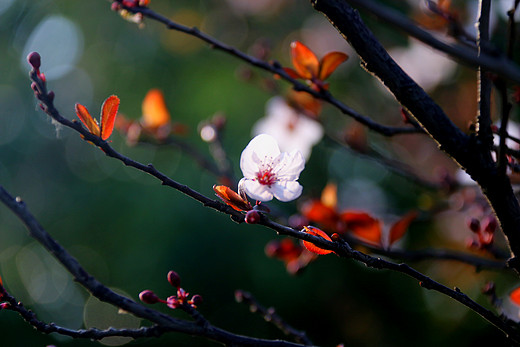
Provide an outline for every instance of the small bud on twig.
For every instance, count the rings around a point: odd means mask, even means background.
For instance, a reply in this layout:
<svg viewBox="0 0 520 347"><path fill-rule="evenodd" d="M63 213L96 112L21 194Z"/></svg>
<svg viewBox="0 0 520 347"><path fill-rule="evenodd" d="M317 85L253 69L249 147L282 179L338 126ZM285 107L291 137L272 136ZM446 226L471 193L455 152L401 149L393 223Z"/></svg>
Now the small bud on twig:
<svg viewBox="0 0 520 347"><path fill-rule="evenodd" d="M159 298L157 296L153 291L149 290L143 290L139 295L139 299L143 302L149 304L154 304L158 302L159 302Z"/></svg>
<svg viewBox="0 0 520 347"><path fill-rule="evenodd" d="M38 71L41 65L41 58L38 52L32 52L28 54L27 59L28 63L37 71Z"/></svg>
<svg viewBox="0 0 520 347"><path fill-rule="evenodd" d="M168 282L174 287L176 288L180 288L180 286L181 280L179 275L174 271L169 271L167 275Z"/></svg>

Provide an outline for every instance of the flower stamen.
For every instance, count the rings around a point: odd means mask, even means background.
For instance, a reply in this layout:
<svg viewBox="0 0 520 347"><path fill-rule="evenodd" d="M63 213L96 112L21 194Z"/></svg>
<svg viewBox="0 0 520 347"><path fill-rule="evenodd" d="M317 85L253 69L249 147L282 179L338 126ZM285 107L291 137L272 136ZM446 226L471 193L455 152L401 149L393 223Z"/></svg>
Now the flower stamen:
<svg viewBox="0 0 520 347"><path fill-rule="evenodd" d="M257 174L257 179L260 184L269 186L269 187L273 185L277 180L276 174L271 171L271 168L268 169L263 171L259 171Z"/></svg>

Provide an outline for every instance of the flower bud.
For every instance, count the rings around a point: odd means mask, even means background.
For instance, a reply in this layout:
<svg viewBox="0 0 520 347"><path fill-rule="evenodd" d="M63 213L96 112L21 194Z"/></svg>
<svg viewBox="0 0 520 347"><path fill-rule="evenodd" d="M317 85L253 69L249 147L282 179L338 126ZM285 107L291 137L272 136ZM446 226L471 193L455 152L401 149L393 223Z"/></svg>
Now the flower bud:
<svg viewBox="0 0 520 347"><path fill-rule="evenodd" d="M32 52L28 54L27 59L27 60L32 67L36 70L40 70L39 69L41 65L41 58L38 52Z"/></svg>
<svg viewBox="0 0 520 347"><path fill-rule="evenodd" d="M260 220L260 213L255 210L251 210L246 213L245 222L249 224L257 224Z"/></svg>
<svg viewBox="0 0 520 347"><path fill-rule="evenodd" d="M479 220L475 218L471 218L468 222L468 226L471 231L475 233L478 233L480 230L480 222Z"/></svg>
<svg viewBox="0 0 520 347"><path fill-rule="evenodd" d="M176 288L180 288L180 286L181 280L179 275L174 271L169 271L167 275L168 282L174 287Z"/></svg>
<svg viewBox="0 0 520 347"><path fill-rule="evenodd" d="M139 299L143 302L149 304L154 304L158 302L160 300L159 299L155 293L153 291L149 290L143 290L139 295Z"/></svg>
<svg viewBox="0 0 520 347"><path fill-rule="evenodd" d="M197 306L202 303L203 299L201 295L195 294L197 295L193 295L192 300L191 300L193 304L193 305Z"/></svg>
<svg viewBox="0 0 520 347"><path fill-rule="evenodd" d="M47 95L51 102L52 101L53 101L55 97L55 93L53 91L49 91Z"/></svg>

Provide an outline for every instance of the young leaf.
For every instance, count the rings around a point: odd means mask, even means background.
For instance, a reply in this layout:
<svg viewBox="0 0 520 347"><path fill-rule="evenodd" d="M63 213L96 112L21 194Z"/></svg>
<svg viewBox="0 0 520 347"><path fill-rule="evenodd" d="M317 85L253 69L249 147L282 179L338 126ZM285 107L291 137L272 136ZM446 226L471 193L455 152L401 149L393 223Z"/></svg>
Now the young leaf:
<svg viewBox="0 0 520 347"><path fill-rule="evenodd" d="M389 245L391 245L398 240L403 237L407 230L411 222L416 218L418 214L417 211L411 211L404 216L393 225L390 230L389 235Z"/></svg>
<svg viewBox="0 0 520 347"><path fill-rule="evenodd" d="M337 67L342 63L348 59L348 55L344 53L340 52L330 52L323 57L320 64L320 69L318 78L321 80L324 80L329 77L332 72L334 72Z"/></svg>
<svg viewBox="0 0 520 347"><path fill-rule="evenodd" d="M170 122L170 114L167 108L164 97L163 93L158 89L151 89L146 95L143 101L142 106L142 123L143 127L148 129L154 132L158 128L167 124Z"/></svg>
<svg viewBox="0 0 520 347"><path fill-rule="evenodd" d="M292 62L295 69L301 78L307 79L311 79L317 77L319 68L319 62L315 54L306 46L298 41L291 42L291 48Z"/></svg>
<svg viewBox="0 0 520 347"><path fill-rule="evenodd" d="M116 117L120 101L118 97L114 95L110 95L104 102L102 106L101 117L101 126L100 135L103 140L107 140L110 136L112 134Z"/></svg>
<svg viewBox="0 0 520 347"><path fill-rule="evenodd" d="M355 211L347 211L340 214L342 222L343 221L347 224L347 228L357 237L361 239L366 242L376 246L381 246L382 226L381 221L374 218L367 213L363 212Z"/></svg>
<svg viewBox="0 0 520 347"><path fill-rule="evenodd" d="M93 119L86 107L78 103L75 106L76 113L78 117L91 133L97 136L101 135L100 134L100 130L97 121Z"/></svg>
<svg viewBox="0 0 520 347"><path fill-rule="evenodd" d="M516 305L520 305L520 287L518 287L511 292L509 296L512 302L516 304Z"/></svg>
<svg viewBox="0 0 520 347"><path fill-rule="evenodd" d="M228 187L223 185L214 185L213 188L216 194L221 200L234 209L238 211L248 211L252 209L250 202Z"/></svg>
<svg viewBox="0 0 520 347"><path fill-rule="evenodd" d="M324 255L328 254L333 253L333 251L321 248L312 243L307 241L303 241L303 244L307 250L313 253L320 255ZM322 237L328 241L332 241L331 239L326 233L319 229L311 226L305 226L304 229L305 232L311 235Z"/></svg>

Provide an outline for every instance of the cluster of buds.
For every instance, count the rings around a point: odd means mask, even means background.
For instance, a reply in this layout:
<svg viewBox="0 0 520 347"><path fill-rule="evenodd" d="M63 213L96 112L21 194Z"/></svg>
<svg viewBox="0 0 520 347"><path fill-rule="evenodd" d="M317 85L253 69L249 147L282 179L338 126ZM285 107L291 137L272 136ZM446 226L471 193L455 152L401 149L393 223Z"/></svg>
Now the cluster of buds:
<svg viewBox="0 0 520 347"><path fill-rule="evenodd" d="M142 24L143 17L142 13L133 13L126 9L128 8L145 7L150 3L150 0L115 0L112 2L111 9L114 11L118 12L124 19L137 24Z"/></svg>
<svg viewBox="0 0 520 347"><path fill-rule="evenodd" d="M40 83L32 82L31 88L34 92L36 99L43 101L46 94L47 101L53 102L55 95L53 91L46 92L46 86L45 88L46 80L45 74L40 71L41 63L41 57L39 53L35 52L28 53L27 59L28 63L32 66L31 77L34 72ZM38 104L43 111L44 107L42 103Z"/></svg>
<svg viewBox="0 0 520 347"><path fill-rule="evenodd" d="M476 218L471 218L468 222L468 228L477 236L468 240L468 247L481 250L488 249L492 246L494 239L494 234L498 226L496 218L492 215L488 215L482 222Z"/></svg>
<svg viewBox="0 0 520 347"><path fill-rule="evenodd" d="M177 289L176 295L169 296L166 300L160 299L153 291L149 290L145 290L140 293L139 297L141 301L148 304L163 303L172 309L192 307L190 308L196 308L202 301L202 297L199 295L194 295L189 299L190 294L180 287L181 280L179 275L174 271L169 271L167 277L168 281L171 285Z"/></svg>
<svg viewBox="0 0 520 347"><path fill-rule="evenodd" d="M4 296L6 293L5 289L3 286L2 278L0 276L0 301L4 300ZM0 310L7 309L11 308L11 305L7 302L1 302L0 305Z"/></svg>

